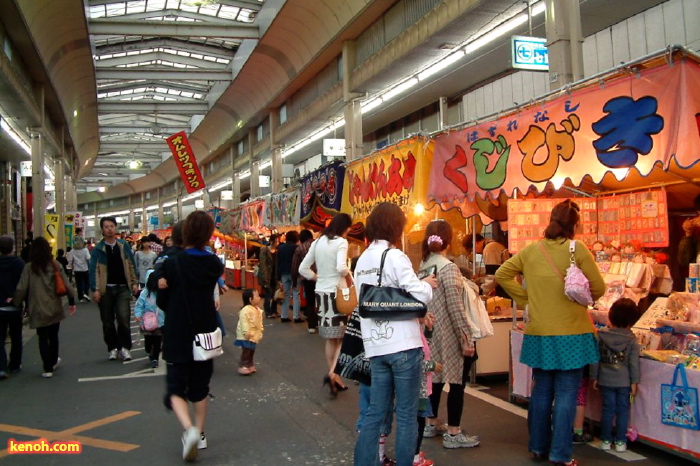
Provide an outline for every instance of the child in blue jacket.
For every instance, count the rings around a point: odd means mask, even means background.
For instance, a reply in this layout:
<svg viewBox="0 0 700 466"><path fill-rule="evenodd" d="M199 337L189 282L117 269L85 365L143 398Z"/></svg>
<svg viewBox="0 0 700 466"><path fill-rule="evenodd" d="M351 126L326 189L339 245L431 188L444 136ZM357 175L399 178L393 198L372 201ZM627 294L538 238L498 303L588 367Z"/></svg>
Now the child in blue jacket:
<svg viewBox="0 0 700 466"><path fill-rule="evenodd" d="M148 270L146 274L146 286L141 292L134 308L134 314L137 322L141 322L146 312L155 312L157 316L157 328L153 330L145 330L143 321L141 324L141 331L144 336L145 350L148 355L151 362L151 367L156 368L159 364L159 356L161 351L162 337L165 318L165 313L156 305L157 282L152 274L153 270Z"/></svg>

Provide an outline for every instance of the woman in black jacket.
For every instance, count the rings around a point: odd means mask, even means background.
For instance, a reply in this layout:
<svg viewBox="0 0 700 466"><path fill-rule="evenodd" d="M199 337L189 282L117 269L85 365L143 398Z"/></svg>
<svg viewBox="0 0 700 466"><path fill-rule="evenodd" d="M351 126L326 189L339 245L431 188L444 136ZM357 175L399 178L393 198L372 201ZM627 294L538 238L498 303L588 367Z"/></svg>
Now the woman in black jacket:
<svg viewBox="0 0 700 466"><path fill-rule="evenodd" d="M214 288L223 272L223 266L218 257L206 251L205 246L210 239L214 229L213 219L203 211L195 211L186 218L183 228L185 249L164 261L163 276L167 282L168 304L164 309L166 316L163 350L163 358L167 363L167 389L165 405L174 411L183 428L183 459L190 461L197 458L199 449L208 447L204 431L210 380L213 370L213 360L193 361L193 339L196 334L214 331L217 327L214 297ZM194 404L194 424L190 416L188 401Z"/></svg>

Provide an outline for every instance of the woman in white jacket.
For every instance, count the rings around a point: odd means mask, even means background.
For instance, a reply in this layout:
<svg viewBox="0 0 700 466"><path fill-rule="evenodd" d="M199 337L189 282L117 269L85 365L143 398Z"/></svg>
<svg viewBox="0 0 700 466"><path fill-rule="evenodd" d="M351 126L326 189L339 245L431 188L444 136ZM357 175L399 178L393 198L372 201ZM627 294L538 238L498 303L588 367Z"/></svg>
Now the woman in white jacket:
<svg viewBox="0 0 700 466"><path fill-rule="evenodd" d="M371 376L370 409L364 421L355 447L354 464L360 466L377 464L380 429L388 405L395 396L397 426L395 447L398 466L412 466L417 440L417 421L423 358L421 327L418 318L407 320L386 320L361 318L362 335L366 357L370 360ZM364 283L377 285L382 254L388 249L382 273L382 285L389 287L402 288L409 292L417 299L427 304L432 300L432 289L437 288L437 282L432 275L422 281L418 279L407 256L394 246L400 242L407 219L398 205L385 202L377 205L366 220L366 238L371 243L358 260L355 270L356 286L358 293Z"/></svg>
<svg viewBox="0 0 700 466"><path fill-rule="evenodd" d="M328 373L324 378L324 385L329 384L331 396L335 397L338 391L347 389L338 375L334 373L335 365L338 358L346 323L347 317L337 311L335 303L336 288L341 277L350 276L347 262L348 242L346 237L352 223L352 219L348 214L340 213L334 217L318 239L314 241L299 267L299 273L306 279L316 281L315 292L319 318L319 335L326 340L325 351L329 369ZM316 271L312 270L314 263Z"/></svg>

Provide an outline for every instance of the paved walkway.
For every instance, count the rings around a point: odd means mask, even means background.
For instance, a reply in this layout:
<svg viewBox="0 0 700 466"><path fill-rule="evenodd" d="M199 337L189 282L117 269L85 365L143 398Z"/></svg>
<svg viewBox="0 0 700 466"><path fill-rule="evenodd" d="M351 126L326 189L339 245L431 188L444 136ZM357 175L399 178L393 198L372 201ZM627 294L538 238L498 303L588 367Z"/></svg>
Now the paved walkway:
<svg viewBox="0 0 700 466"><path fill-rule="evenodd" d="M127 363L108 361L102 337L97 305L81 302L75 317L63 321L60 335L62 364L52 379L42 379L37 343L32 331L26 333L23 371L0 383L0 450L6 448L10 439L25 441L39 439L81 441L83 449L80 455L8 455L6 451L0 451L0 463L24 465L168 465L181 463L180 429L173 414L165 411L161 402L164 390L164 364L157 370L150 369L138 331L134 325L134 360ZM204 465L276 466L281 465L351 465L358 391L355 385L332 401L321 385L325 364L323 339L307 333L305 325L266 320L265 336L256 353L257 374L243 378L235 373L240 350L232 346L241 292L233 290L223 296L222 314L229 333L225 340L227 354L216 360L211 389L213 395L206 430L209 448L201 452L198 463ZM533 465L527 454L527 428L523 410L507 403L501 403L486 390L467 389L463 427L482 438L482 445L476 449L444 450L439 439L425 439L423 448L438 465ZM678 465L690 463L650 447L635 444L625 459L584 444L575 448L575 456L582 464L619 465L637 457L637 465Z"/></svg>

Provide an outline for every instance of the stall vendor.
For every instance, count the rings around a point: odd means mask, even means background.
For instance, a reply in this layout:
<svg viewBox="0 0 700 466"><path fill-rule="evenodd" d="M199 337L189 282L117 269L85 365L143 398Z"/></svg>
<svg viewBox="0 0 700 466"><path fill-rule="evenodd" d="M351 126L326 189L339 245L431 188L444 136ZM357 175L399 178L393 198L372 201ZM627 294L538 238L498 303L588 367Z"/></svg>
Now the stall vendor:
<svg viewBox="0 0 700 466"><path fill-rule="evenodd" d="M694 198L694 206L698 214L699 215L685 221L683 224L683 229L685 233L685 237L680 242L678 250L678 261L682 266L686 267L691 263L695 263L699 262L698 255L700 252L700 194Z"/></svg>
<svg viewBox="0 0 700 466"><path fill-rule="evenodd" d="M481 234L474 235L475 241L475 253L481 255L481 262L475 266L475 272L483 277L480 282L483 293L488 295L495 287L497 296L509 297L502 288L496 285L495 280L493 276L503 262L511 257L506 247L494 240L485 239ZM472 237L468 236L463 241L463 246L466 251L468 256L472 254L473 246Z"/></svg>

